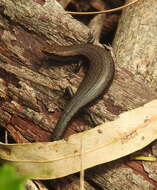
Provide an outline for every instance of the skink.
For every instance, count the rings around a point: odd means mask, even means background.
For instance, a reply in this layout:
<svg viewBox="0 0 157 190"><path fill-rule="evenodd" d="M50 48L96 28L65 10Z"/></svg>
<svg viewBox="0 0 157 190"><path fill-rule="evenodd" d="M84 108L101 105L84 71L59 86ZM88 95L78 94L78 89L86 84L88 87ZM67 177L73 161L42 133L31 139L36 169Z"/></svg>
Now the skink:
<svg viewBox="0 0 157 190"><path fill-rule="evenodd" d="M50 53L61 56L69 56L82 55L88 58L90 62L90 64L87 72L85 76L76 93L69 103L67 104L63 113L58 121L53 134L53 139L51 140L57 140L61 139L66 129L68 124L72 118L78 111L81 108L90 102L101 94L108 86L113 76L114 72L114 67L113 60L111 54L111 52L105 48L100 47L96 45L90 44L86 44L82 45L78 45L68 46L64 47L60 46L52 50L49 48L44 49L44 51Z"/></svg>

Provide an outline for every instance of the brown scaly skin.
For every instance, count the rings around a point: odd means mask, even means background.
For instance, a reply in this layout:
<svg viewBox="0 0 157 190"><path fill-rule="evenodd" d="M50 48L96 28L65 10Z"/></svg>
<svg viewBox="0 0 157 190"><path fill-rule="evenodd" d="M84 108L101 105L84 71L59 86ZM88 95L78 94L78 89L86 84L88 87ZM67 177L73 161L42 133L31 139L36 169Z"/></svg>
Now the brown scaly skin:
<svg viewBox="0 0 157 190"><path fill-rule="evenodd" d="M53 135L53 140L57 140L61 139L69 122L72 118L78 111L81 108L90 102L101 94L108 86L110 82L113 77L114 71L113 58L112 60L111 52L105 48L100 47L96 45L90 44L85 44L83 45L76 45L63 47L59 47L55 48L52 52L48 49L44 50L46 52L61 56L69 56L82 55L88 58L90 62L89 68L85 76L76 93L70 102L67 104L63 114L61 116L55 128Z"/></svg>

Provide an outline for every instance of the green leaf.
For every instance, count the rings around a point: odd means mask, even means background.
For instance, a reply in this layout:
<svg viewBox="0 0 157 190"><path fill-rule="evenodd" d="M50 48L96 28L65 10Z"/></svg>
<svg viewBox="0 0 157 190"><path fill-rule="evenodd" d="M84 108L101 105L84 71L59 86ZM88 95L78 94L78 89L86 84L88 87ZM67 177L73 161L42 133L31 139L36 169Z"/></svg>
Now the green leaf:
<svg viewBox="0 0 157 190"><path fill-rule="evenodd" d="M18 174L13 166L6 164L4 166L0 167L0 190L26 190L25 187L26 177L23 177Z"/></svg>

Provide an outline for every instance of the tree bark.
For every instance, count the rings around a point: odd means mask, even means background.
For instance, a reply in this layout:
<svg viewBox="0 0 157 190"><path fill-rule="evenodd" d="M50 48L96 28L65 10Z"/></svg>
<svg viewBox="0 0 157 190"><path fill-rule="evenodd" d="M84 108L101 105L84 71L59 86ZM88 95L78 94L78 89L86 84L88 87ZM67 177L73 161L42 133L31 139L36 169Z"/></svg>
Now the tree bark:
<svg viewBox="0 0 157 190"><path fill-rule="evenodd" d="M0 108L0 125L8 130L16 142L50 141L53 130L66 101L63 97L63 91L65 87L70 85L77 88L84 74L82 70L77 75L73 73L68 65L55 67L47 64L47 56L42 52L47 45L57 46L58 45L67 45L87 43L90 39L92 32L88 27L74 19L71 15L66 14L62 7L54 0L40 1L26 0L1 0L0 5L0 31L1 35L0 42L0 99L1 103ZM135 108L151 100L156 98L156 67L155 63L157 59L156 55L157 39L156 35L157 25L155 21L157 4L155 0L140 0L140 2L124 11L121 18L113 45L113 50L116 56L116 61L115 65L116 71L114 79L110 89L103 97L97 99L97 104L90 107L90 111L94 112L99 122L115 119L122 111ZM120 165L117 161L101 167L97 167L93 170L89 170L88 174L88 178L103 189L106 187L112 189L153 189L157 186L155 179L151 180L144 171L136 170L142 166L138 163L121 161ZM73 120L68 130L66 135L74 133L74 130L77 126L90 124L83 119L79 118ZM95 175L90 175L93 171ZM125 177L126 181L121 180Z"/></svg>
<svg viewBox="0 0 157 190"><path fill-rule="evenodd" d="M139 76L144 78L144 83L150 86L155 90L157 86L157 64L156 66L157 58L157 34L156 36L157 28L157 13L156 15L157 4L155 0L147 1L142 0L135 6L129 8L123 11L123 14L119 22L119 26L116 35L114 39L113 46L116 56L117 60L117 64L122 67L128 69L134 74L134 78L138 78ZM124 42L127 41L127 43Z"/></svg>

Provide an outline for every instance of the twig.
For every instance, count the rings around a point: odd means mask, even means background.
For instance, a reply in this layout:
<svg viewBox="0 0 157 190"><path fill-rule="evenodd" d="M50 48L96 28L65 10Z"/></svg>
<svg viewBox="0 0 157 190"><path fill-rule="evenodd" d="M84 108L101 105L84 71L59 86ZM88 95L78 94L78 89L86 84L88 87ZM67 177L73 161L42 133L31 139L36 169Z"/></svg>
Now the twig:
<svg viewBox="0 0 157 190"><path fill-rule="evenodd" d="M80 173L80 190L84 190L84 170L83 163L84 153L83 140L83 135L81 138L81 144L80 142L81 146L80 151L81 151L80 158L80 168L81 166Z"/></svg>
<svg viewBox="0 0 157 190"><path fill-rule="evenodd" d="M8 144L8 133L6 129L5 132L5 143Z"/></svg>
<svg viewBox="0 0 157 190"><path fill-rule="evenodd" d="M102 14L106 13L119 11L128 7L134 4L140 0L135 0L125 5L112 9L100 11L88 12L80 12L66 11L66 13L73 15L91 15L98 14Z"/></svg>

